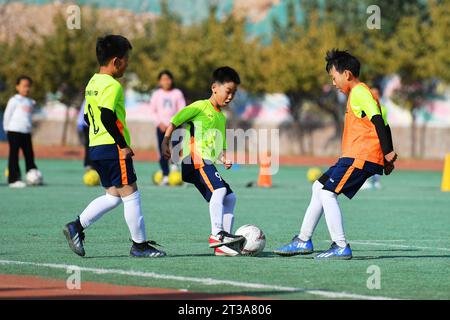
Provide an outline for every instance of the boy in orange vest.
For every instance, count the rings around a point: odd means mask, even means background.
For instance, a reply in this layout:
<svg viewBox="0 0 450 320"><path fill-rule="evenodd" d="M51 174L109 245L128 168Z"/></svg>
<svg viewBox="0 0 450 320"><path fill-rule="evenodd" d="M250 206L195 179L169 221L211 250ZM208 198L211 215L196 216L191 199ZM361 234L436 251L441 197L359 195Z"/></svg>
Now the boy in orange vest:
<svg viewBox="0 0 450 320"><path fill-rule="evenodd" d="M299 254L309 254L313 252L313 244L311 238L321 216L324 213L329 232L333 242L330 249L317 255L315 259L352 259L352 251L345 237L341 210L336 196L342 193L350 199L354 196L368 178L375 174L384 174L389 175L393 170L397 155L394 151L390 129L377 97L372 94L369 87L359 80L360 66L358 59L346 51L333 50L327 52L326 59L326 69L331 78L335 87L348 96L342 144L342 154L337 163L333 166L313 184L311 201L306 211L301 228L300 233L294 237L290 243L273 251L282 256L291 256Z"/></svg>

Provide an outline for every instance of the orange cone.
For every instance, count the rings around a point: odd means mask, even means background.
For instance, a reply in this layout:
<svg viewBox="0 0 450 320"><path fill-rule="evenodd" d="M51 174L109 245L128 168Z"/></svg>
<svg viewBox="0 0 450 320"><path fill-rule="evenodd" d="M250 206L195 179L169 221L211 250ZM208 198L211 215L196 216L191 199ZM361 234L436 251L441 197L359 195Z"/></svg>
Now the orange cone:
<svg viewBox="0 0 450 320"><path fill-rule="evenodd" d="M270 154L266 153L262 154L260 154L260 159L259 164L260 162L260 167L258 181L258 186L260 187L264 187L268 188L272 187L272 181L270 172L271 164Z"/></svg>

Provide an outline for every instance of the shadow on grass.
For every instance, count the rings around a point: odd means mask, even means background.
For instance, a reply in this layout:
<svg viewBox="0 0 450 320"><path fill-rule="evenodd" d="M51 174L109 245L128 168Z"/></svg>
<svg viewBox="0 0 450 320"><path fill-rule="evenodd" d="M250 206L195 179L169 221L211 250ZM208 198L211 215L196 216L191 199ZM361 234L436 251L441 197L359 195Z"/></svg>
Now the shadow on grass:
<svg viewBox="0 0 450 320"><path fill-rule="evenodd" d="M192 257L210 257L214 255L212 253L208 253L194 254L196 253L191 254L171 255L169 252L168 255L164 257L160 258L142 258L132 257L129 255L112 255L98 256L100 255L94 256L86 256L82 258L85 259L97 259L118 258L126 258L138 260L153 259L166 259L171 258Z"/></svg>
<svg viewBox="0 0 450 320"><path fill-rule="evenodd" d="M390 256L359 256L353 257L353 260L368 260L389 259L419 259L432 258L445 259L449 259L450 255L416 255L412 256L402 255L394 255Z"/></svg>
<svg viewBox="0 0 450 320"><path fill-rule="evenodd" d="M98 259L115 258L132 258L128 255L107 255L103 256L86 256L82 258L84 259Z"/></svg>
<svg viewBox="0 0 450 320"><path fill-rule="evenodd" d="M218 258L242 258L263 259L268 259L277 258L281 259L286 258L278 255L272 252L264 252L260 253L256 256L240 255L235 257L221 256L216 257ZM191 254L171 255L169 252L166 258L171 258L190 257L214 257L213 253ZM312 255L301 255L297 257L304 258L312 258Z"/></svg>
<svg viewBox="0 0 450 320"><path fill-rule="evenodd" d="M414 252L421 251L418 249L372 249L368 250L362 249L352 249L353 252Z"/></svg>

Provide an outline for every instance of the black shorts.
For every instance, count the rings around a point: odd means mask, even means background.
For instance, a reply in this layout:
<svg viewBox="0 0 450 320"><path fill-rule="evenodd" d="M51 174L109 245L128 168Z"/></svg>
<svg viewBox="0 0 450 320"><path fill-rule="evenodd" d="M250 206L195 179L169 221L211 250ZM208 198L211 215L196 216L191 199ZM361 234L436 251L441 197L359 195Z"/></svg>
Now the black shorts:
<svg viewBox="0 0 450 320"><path fill-rule="evenodd" d="M194 184L199 191L207 202L209 202L211 198L213 191L220 188L226 188L227 192L227 195L233 192L228 184L221 176L214 165L208 161L203 161L203 163L199 168L195 168L195 167L191 158L187 156L182 162L182 177L183 181L189 183Z"/></svg>
<svg viewBox="0 0 450 320"><path fill-rule="evenodd" d="M356 194L367 179L375 174L383 174L383 166L366 161L362 161L351 158L340 158L336 164L328 169L318 180L320 182L324 185L323 189L338 194L344 193L350 200Z"/></svg>
<svg viewBox="0 0 450 320"><path fill-rule="evenodd" d="M95 160L92 161L94 167L100 176L102 187L107 188L114 186L130 185L137 181L137 177L134 168L132 158L128 159L117 159Z"/></svg>

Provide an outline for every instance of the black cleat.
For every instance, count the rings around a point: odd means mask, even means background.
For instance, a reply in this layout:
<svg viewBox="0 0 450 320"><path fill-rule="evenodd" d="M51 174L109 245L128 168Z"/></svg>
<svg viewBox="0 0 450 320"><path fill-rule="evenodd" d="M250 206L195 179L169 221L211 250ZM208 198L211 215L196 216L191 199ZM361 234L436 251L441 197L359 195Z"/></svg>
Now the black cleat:
<svg viewBox="0 0 450 320"><path fill-rule="evenodd" d="M73 252L80 256L85 256L85 251L83 245L83 243L85 236L84 232L80 229L78 221L74 221L65 225L64 229L63 227L63 232L68 242L69 246Z"/></svg>

